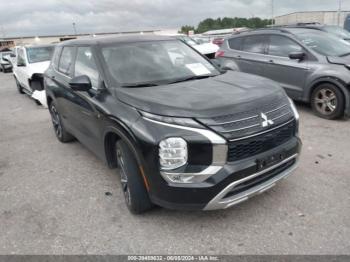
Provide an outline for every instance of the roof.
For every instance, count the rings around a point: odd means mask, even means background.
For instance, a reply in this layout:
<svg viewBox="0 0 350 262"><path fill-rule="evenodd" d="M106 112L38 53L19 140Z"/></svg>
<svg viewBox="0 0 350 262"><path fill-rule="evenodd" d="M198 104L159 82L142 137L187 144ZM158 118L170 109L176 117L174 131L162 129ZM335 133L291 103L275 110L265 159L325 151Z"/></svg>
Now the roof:
<svg viewBox="0 0 350 262"><path fill-rule="evenodd" d="M294 12L278 16L275 17L275 19L278 18L291 15L295 14L310 13L338 13L339 11L300 11L298 12ZM342 13L350 13L350 11L340 11Z"/></svg>
<svg viewBox="0 0 350 262"><path fill-rule="evenodd" d="M111 36L106 36L90 37L71 40L65 41L57 45L63 46L70 45L91 45L104 44L123 43L134 42L155 41L170 40L174 40L174 38L169 36L151 35L141 35L137 34L139 35L133 35Z"/></svg>
<svg viewBox="0 0 350 262"><path fill-rule="evenodd" d="M257 34L276 33L288 33L292 34L303 33L310 33L311 31L313 32L316 30L314 29L300 27L302 28L294 27L276 27L274 28L264 28L252 30L236 34L232 35L235 36L239 36L253 34Z"/></svg>

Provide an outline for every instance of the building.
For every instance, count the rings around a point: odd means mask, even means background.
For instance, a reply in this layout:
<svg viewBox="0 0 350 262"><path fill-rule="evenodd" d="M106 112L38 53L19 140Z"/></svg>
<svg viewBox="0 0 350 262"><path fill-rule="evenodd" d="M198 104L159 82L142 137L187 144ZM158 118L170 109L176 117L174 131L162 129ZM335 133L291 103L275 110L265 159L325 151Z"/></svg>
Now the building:
<svg viewBox="0 0 350 262"><path fill-rule="evenodd" d="M303 23L316 22L329 25L338 25L344 28L344 24L347 17L350 13L350 11L340 11L342 12L334 11L306 11L304 12L296 12L280 16L275 17L275 24L278 25L283 25L299 23Z"/></svg>
<svg viewBox="0 0 350 262"><path fill-rule="evenodd" d="M11 43L11 47L21 45L25 45L46 44L57 43L63 41L72 39L89 37L102 36L114 36L130 34L160 34L163 32L173 31L175 30L166 29L164 30L154 30L138 31L116 32L101 33L89 34L66 35L50 35L36 36L14 37L6 37L0 40L0 44L2 43L7 44ZM175 31L178 32L177 28Z"/></svg>
<svg viewBox="0 0 350 262"><path fill-rule="evenodd" d="M14 47L15 45L14 41L13 40L5 39L0 39L0 52L3 51L8 51L9 49Z"/></svg>

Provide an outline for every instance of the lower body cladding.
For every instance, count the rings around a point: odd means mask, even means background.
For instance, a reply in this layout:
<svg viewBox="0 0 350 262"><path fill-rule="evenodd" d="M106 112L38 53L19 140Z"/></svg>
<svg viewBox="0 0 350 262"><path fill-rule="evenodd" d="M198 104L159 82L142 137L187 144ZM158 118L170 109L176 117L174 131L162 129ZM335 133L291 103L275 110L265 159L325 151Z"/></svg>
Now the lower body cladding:
<svg viewBox="0 0 350 262"><path fill-rule="evenodd" d="M160 135L160 138L154 138L154 141L145 141L152 136L147 136L143 137L144 146L143 155L147 164L145 167L150 188L149 193L151 201L156 204L163 207L173 209L202 210L209 210L224 209L244 201L271 188L280 180L288 176L296 169L301 148L301 142L298 136L294 135L287 141L282 144L260 153L246 158L231 162L221 162L216 160L214 146L210 156L211 160L207 159L209 152L206 148L210 143L202 136L198 137L189 130L173 131L164 136L162 131L169 132L169 129L160 125L154 129L149 130L153 135L156 133ZM186 165L175 170L160 170L159 160L158 143L165 137L174 137L179 136L188 141L196 140L196 143L205 145L202 149L196 150L191 149L191 143L188 143L188 149L189 153L188 160ZM190 183L177 183L171 180L178 174L196 178ZM204 178L197 181L196 176ZM191 150L197 157L191 156ZM144 124L141 129L145 130ZM145 124L149 127L149 122ZM226 155L225 159L227 159L227 150ZM170 175L170 179L166 176Z"/></svg>

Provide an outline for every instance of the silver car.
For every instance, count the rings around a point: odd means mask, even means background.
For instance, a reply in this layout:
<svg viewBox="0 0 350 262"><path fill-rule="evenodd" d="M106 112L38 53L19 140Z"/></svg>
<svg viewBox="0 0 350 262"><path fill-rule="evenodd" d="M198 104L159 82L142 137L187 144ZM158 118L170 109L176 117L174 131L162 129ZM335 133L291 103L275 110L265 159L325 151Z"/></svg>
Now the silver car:
<svg viewBox="0 0 350 262"><path fill-rule="evenodd" d="M226 39L216 55L223 69L237 70L269 78L278 82L292 99L310 103L315 113L322 118L335 119L344 116L350 116L350 43L328 33L312 29L288 28L275 28L250 31L235 35Z"/></svg>

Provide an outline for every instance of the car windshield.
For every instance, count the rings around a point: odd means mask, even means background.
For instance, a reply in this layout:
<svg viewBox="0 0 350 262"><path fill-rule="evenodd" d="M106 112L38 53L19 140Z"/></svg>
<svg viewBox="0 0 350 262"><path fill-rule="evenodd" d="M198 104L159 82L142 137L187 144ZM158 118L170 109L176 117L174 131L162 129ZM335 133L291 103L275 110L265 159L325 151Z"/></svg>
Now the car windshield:
<svg viewBox="0 0 350 262"><path fill-rule="evenodd" d="M346 30L338 26L326 26L324 27L325 31L326 31L330 33L338 36L344 39L349 40L350 40L350 33Z"/></svg>
<svg viewBox="0 0 350 262"><path fill-rule="evenodd" d="M307 46L315 51L320 54L326 56L344 56L350 54L350 45L348 42L330 34L324 33L316 30L313 32L309 32L311 31L296 34L297 38Z"/></svg>
<svg viewBox="0 0 350 262"><path fill-rule="evenodd" d="M54 47L52 46L47 46L43 47L32 47L26 48L27 52L28 62L31 63L36 63L46 61L50 61L54 50Z"/></svg>
<svg viewBox="0 0 350 262"><path fill-rule="evenodd" d="M153 41L115 44L111 46L102 47L102 53L112 80L121 85L130 87L166 84L194 79L214 76L221 73L215 67L199 54L180 41L176 40L168 41Z"/></svg>

